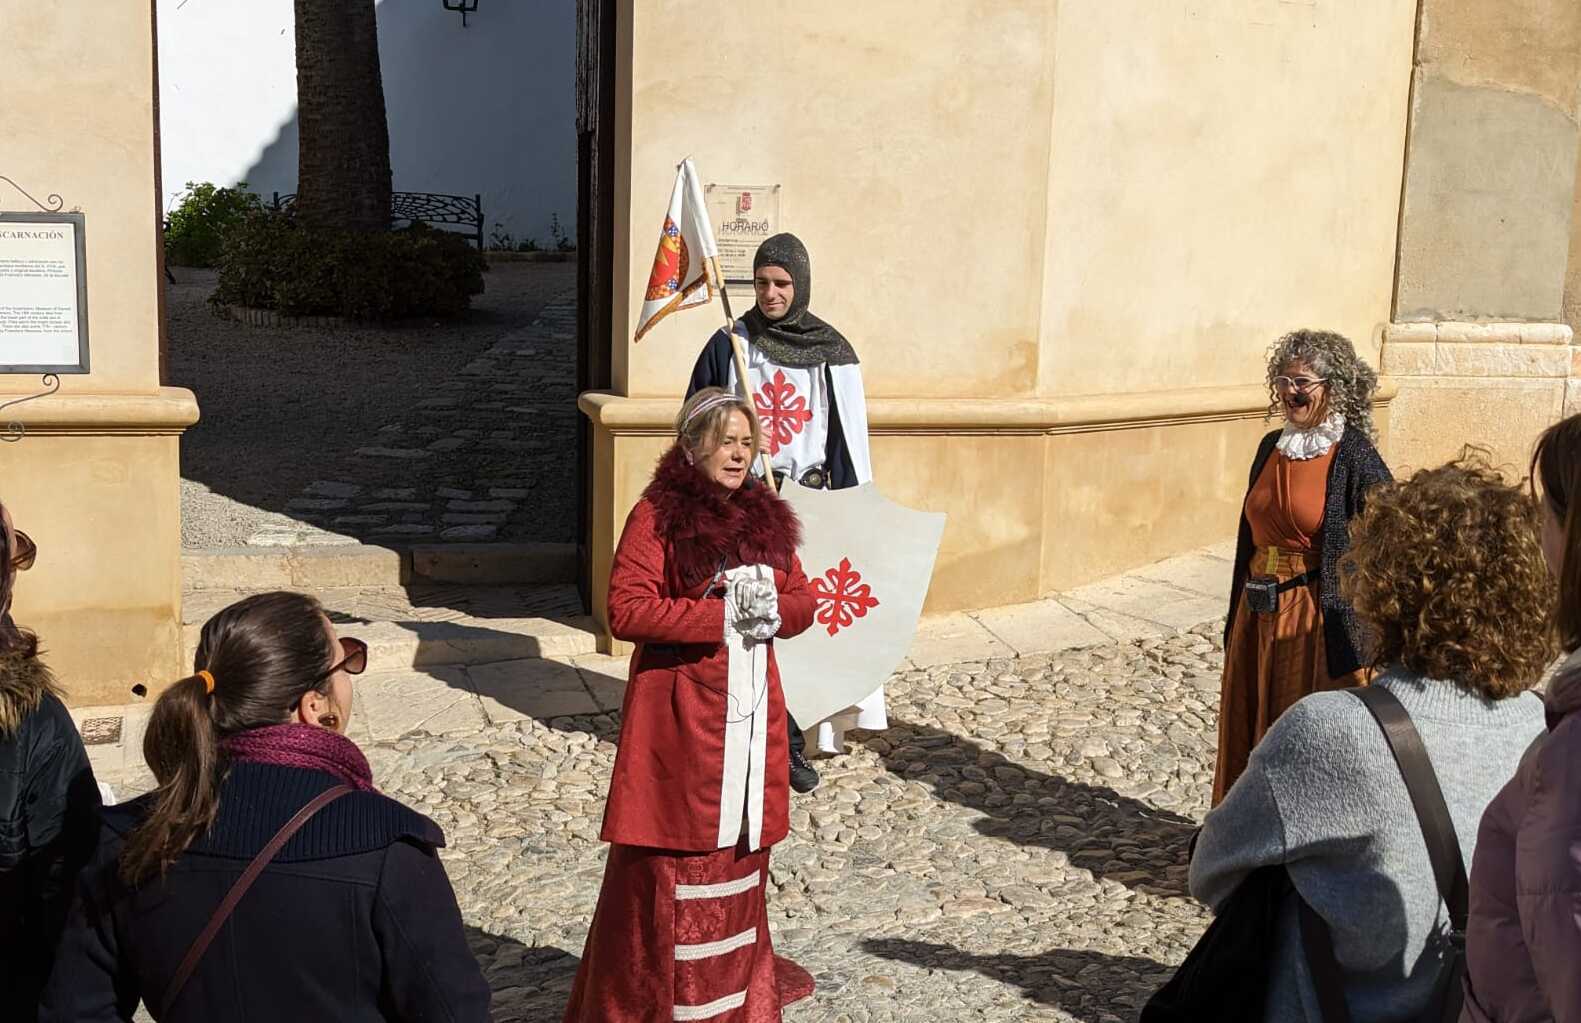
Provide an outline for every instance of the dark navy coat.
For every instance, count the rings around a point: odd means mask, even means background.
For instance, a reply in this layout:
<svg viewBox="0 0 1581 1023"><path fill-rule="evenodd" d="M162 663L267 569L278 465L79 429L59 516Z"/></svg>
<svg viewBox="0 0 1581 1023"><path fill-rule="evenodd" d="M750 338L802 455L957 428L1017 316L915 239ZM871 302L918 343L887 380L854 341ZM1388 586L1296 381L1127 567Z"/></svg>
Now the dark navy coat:
<svg viewBox="0 0 1581 1023"><path fill-rule="evenodd" d="M117 879L117 858L127 835L149 809L149 796L106 809L96 859L85 869L39 1018L56 1023L127 1021L141 998L162 1023L229 1020L442 1021L486 1023L491 993L468 946L456 898L435 850L445 842L437 824L392 799L373 792L351 792L325 807L292 838L244 897L171 1007L161 1013L162 995L185 954L239 875L274 833L315 795L339 783L331 774L300 768L238 762L229 769L215 823L163 876L130 890Z"/></svg>

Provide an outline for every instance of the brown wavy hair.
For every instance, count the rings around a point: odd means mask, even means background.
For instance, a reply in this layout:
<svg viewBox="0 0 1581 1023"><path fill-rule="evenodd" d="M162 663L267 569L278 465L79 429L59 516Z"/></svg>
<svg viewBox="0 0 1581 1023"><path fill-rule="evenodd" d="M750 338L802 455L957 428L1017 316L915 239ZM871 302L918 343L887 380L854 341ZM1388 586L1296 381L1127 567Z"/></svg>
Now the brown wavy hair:
<svg viewBox="0 0 1581 1023"><path fill-rule="evenodd" d="M1581 415L1574 415L1552 426L1542 434L1537 442L1529 473L1534 494L1538 493L1555 515L1563 530L1564 538L1562 564L1554 569L1558 577L1557 630L1561 647L1568 653L1581 647Z"/></svg>
<svg viewBox="0 0 1581 1023"><path fill-rule="evenodd" d="M128 837L120 857L120 877L133 886L165 871L213 823L219 808L219 794L226 768L222 740L241 731L288 722L295 707L310 690L325 692L330 683L323 671L335 662L339 648L332 642L323 607L314 597L296 593L274 592L250 596L223 609L204 623L195 657L195 668L210 672L214 681L212 691L197 673L171 685L155 702L143 742L144 759L158 781L149 812Z"/></svg>
<svg viewBox="0 0 1581 1023"><path fill-rule="evenodd" d="M1493 699L1515 696L1537 683L1554 650L1552 620L1553 583L1541 550L1537 504L1521 486L1508 484L1478 449L1466 448L1458 460L1370 490L1365 508L1350 524L1351 547L1342 565L1342 593L1376 632L1371 658L1375 666L1397 665L1430 678L1451 681Z"/></svg>

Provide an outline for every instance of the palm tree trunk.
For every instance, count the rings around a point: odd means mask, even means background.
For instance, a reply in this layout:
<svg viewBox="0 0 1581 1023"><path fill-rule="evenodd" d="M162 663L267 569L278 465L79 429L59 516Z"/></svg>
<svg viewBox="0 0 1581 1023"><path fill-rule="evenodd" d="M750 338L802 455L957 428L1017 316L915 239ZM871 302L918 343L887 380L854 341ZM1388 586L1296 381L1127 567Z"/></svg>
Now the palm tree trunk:
<svg viewBox="0 0 1581 1023"><path fill-rule="evenodd" d="M389 228L392 190L388 130L379 60L374 0L294 0L299 134L299 183L294 215L307 226L379 231Z"/></svg>

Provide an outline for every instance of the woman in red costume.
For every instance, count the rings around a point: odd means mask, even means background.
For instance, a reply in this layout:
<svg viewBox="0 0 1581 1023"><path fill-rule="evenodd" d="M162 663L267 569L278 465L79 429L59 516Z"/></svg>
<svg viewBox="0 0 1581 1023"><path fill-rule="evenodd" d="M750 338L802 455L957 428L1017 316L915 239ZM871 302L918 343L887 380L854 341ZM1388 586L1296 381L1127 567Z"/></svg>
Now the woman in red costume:
<svg viewBox="0 0 1581 1023"><path fill-rule="evenodd" d="M690 397L677 420L677 438L626 523L612 567L607 608L613 636L636 643L623 708L623 721L601 836L612 848L565 1023L645 1023L686 1019L716 1023L772 1023L781 1019L782 1006L812 993L811 975L773 953L766 913L769 849L789 833L787 720L771 639L798 635L812 623L815 602L795 553L800 531L793 511L747 472L760 438L745 400L715 387Z"/></svg>

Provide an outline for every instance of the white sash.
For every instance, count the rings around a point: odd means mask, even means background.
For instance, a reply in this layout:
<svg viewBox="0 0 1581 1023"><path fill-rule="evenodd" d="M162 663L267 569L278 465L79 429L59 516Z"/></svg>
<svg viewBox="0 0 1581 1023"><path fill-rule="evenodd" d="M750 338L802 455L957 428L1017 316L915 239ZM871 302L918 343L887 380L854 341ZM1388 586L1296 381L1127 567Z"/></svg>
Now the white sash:
<svg viewBox="0 0 1581 1023"><path fill-rule="evenodd" d="M727 625L724 639L728 650L728 672L722 780L719 811L718 848L733 847L743 835L743 817L750 851L761 848L768 709L767 673L769 642L749 639ZM773 572L766 566L739 566L724 573L724 580Z"/></svg>

